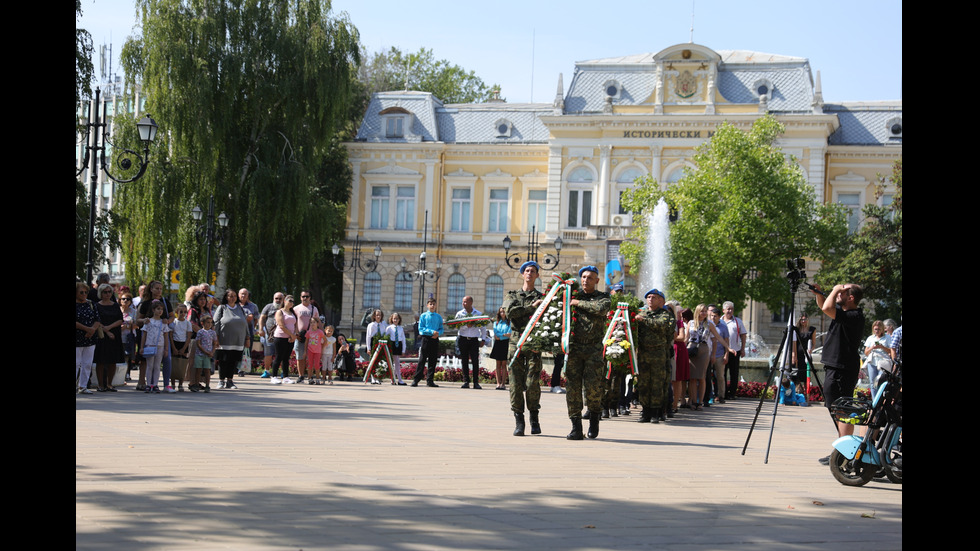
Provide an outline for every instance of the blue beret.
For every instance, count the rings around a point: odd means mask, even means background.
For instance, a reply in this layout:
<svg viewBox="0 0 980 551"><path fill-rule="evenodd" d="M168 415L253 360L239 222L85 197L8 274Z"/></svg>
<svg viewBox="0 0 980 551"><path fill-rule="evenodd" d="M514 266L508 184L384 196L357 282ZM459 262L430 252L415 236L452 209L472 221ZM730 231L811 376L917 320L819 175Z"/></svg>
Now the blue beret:
<svg viewBox="0 0 980 551"><path fill-rule="evenodd" d="M665 299L665 296L663 292L655 288L654 288L650 290L644 295L644 298L648 297L649 295L654 294L660 296L660 297Z"/></svg>
<svg viewBox="0 0 980 551"><path fill-rule="evenodd" d="M621 291L624 289L623 285L619 283L617 283L610 286L610 290Z"/></svg>
<svg viewBox="0 0 980 551"><path fill-rule="evenodd" d="M594 273L599 274L600 273L597 267L593 266L585 266L580 269L578 273L579 277L581 277L585 271L590 271Z"/></svg>
<svg viewBox="0 0 980 551"><path fill-rule="evenodd" d="M528 266L532 266L536 268L536 269L540 274L540 267L537 262L533 261L527 261L520 266L520 273L523 273Z"/></svg>

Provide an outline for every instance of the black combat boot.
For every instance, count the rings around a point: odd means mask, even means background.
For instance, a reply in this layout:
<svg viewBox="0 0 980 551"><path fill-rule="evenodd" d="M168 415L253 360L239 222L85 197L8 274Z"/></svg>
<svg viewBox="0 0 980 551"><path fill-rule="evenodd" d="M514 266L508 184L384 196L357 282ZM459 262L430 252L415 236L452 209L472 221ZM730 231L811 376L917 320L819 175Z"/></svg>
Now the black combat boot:
<svg viewBox="0 0 980 551"><path fill-rule="evenodd" d="M613 407L615 408L610 408L610 411L611 417L618 417L619 415L619 408L617 407Z"/></svg>
<svg viewBox="0 0 980 551"><path fill-rule="evenodd" d="M523 413L514 413L516 424L515 429L513 433L514 436L525 436L525 419Z"/></svg>
<svg viewBox="0 0 980 551"><path fill-rule="evenodd" d="M531 435L537 434L541 434L541 428L539 422L539 411L530 411Z"/></svg>
<svg viewBox="0 0 980 551"><path fill-rule="evenodd" d="M639 423L650 423L653 415L651 411L645 408L641 410L641 414L638 420Z"/></svg>
<svg viewBox="0 0 980 551"><path fill-rule="evenodd" d="M589 422L589 429L587 435L589 439L594 439L599 435L599 430L600 416L598 412L593 412L590 417Z"/></svg>
<svg viewBox="0 0 980 551"><path fill-rule="evenodd" d="M575 419L571 419L572 425L572 430L566 437L566 439L571 440L582 440L584 439L582 423L582 418L577 418Z"/></svg>
<svg viewBox="0 0 980 551"><path fill-rule="evenodd" d="M602 411L602 417L603 419L607 419L610 418L610 413L609 408L603 408Z"/></svg>

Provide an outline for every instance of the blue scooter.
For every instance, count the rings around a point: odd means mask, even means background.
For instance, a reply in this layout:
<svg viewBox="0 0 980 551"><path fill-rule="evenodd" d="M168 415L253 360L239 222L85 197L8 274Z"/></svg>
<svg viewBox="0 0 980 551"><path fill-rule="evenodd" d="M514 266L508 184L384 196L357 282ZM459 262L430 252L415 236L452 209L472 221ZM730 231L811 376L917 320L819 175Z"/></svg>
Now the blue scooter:
<svg viewBox="0 0 980 551"><path fill-rule="evenodd" d="M834 417L840 421L857 425L867 425L867 431L864 437L849 435L838 438L833 444L834 450L830 457L830 469L835 479L847 486L862 486L877 476L885 476L894 483L902 484L902 389L901 362L897 362L891 371L882 371L878 378L878 389L872 401L844 397L837 399L832 406Z"/></svg>

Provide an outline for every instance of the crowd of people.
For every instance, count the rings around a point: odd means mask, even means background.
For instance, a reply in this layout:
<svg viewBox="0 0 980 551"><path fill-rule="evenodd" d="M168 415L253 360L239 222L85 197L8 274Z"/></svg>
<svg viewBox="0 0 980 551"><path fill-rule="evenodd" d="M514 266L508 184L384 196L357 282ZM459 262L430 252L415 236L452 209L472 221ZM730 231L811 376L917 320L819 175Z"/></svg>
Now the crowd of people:
<svg viewBox="0 0 980 551"><path fill-rule="evenodd" d="M138 371L136 390L151 393L210 392L214 373L220 390L236 390L235 377L251 370L252 341L257 338L263 350L263 376L273 384L333 385L334 379L352 381L356 368L354 348L345 335L324 323L309 291L302 291L298 305L292 295L276 292L271 302L259 310L246 288L215 293L205 284L188 287L183 304L171 305L159 280L140 287L136 296L125 286L114 288L103 273L95 286L76 282L76 392L116 392L116 365L126 364L125 380L130 381L130 370ZM607 321L623 288L612 284L609 294L597 288L601 270L587 265L577 272L580 289L569 302L577 318L567 358L556 353L551 392L565 392L572 440L598 437L600 419L628 415L639 406L638 422L660 424L684 409L697 411L738 398L739 366L745 351L747 331L732 302L696 305L693 311L667 299L662 290L648 289L643 298L645 305L635 317L637 366L633 376L607 369L602 347ZM489 347L497 390L509 391L516 436L524 436L528 420L531 434L540 434L541 353L521 348L518 341L545 297L535 286L541 268L533 261L520 266L522 288L508 292L492 320L473 307L473 297L465 296L455 317L460 323L455 345L462 364L462 388L480 389L480 348ZM864 324L860 285L839 285L826 295L817 289L817 307L831 319L823 350L825 403L854 392L862 351L872 385L879 370L889 369L902 332L893 320L875 321L871 337L860 339ZM386 359L383 366L373 361L364 378L380 385L379 375L387 374L392 385L404 385L400 360L410 349L400 314L373 310L366 332L367 357ZM418 362L411 385L437 387L434 377L446 326L431 297L413 329L418 337ZM803 313L793 337L792 362L798 373L806 373L806 359L815 344L815 331ZM854 426L842 424L840 434L847 434ZM298 378L291 378L293 357Z"/></svg>

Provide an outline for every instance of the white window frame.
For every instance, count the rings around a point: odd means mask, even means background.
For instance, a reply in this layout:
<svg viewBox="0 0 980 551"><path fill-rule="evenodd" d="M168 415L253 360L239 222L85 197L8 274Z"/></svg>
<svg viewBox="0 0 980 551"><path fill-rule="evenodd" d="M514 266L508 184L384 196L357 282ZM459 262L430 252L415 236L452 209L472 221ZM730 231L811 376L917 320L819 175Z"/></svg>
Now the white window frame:
<svg viewBox="0 0 980 551"><path fill-rule="evenodd" d="M370 229L389 229L391 217L390 215L391 197L391 186L383 184L370 186L369 219L369 225ZM387 195L375 195L375 190L387 192ZM376 205L379 210L376 217Z"/></svg>
<svg viewBox="0 0 980 551"><path fill-rule="evenodd" d="M416 200L417 188L413 185L395 185L395 198L394 229L399 230L412 230L416 229ZM403 190L411 190L412 195L409 197L400 195ZM402 205L405 203L409 204L403 210ZM403 211L407 220L402 220Z"/></svg>
<svg viewBox="0 0 980 551"><path fill-rule="evenodd" d="M548 191L547 188L532 188L527 190L525 197L526 213L525 218L526 226L525 231L530 231L533 225L537 232L544 233L546 232L548 202L547 195ZM545 194L545 199L531 199L531 193L540 192ZM531 219L533 213L534 220ZM543 223L538 224L539 220Z"/></svg>
<svg viewBox="0 0 980 551"><path fill-rule="evenodd" d="M857 205L854 206L852 216L856 217L856 223L853 229L848 221L848 229L849 233L855 233L863 226L862 211L866 201L866 191L870 183L868 179L858 174L848 171L846 174L840 175L831 180L830 184L833 191L832 196L832 201L836 203L840 203L840 195L857 195Z"/></svg>

